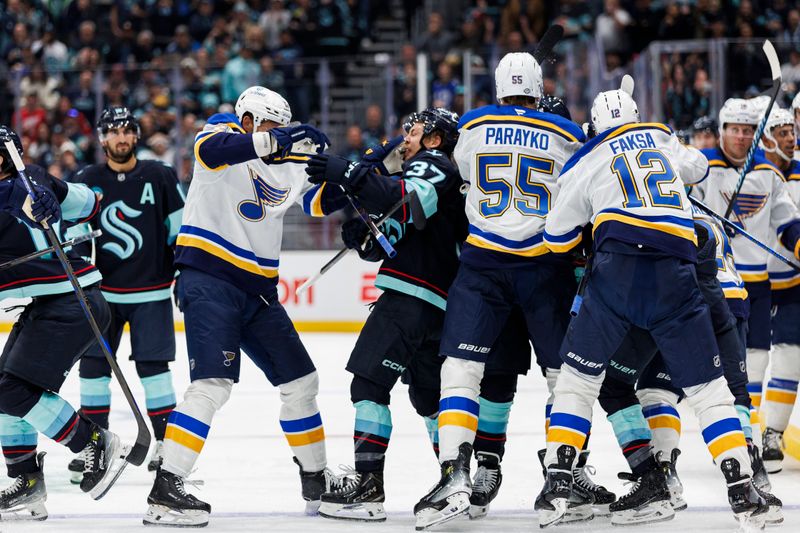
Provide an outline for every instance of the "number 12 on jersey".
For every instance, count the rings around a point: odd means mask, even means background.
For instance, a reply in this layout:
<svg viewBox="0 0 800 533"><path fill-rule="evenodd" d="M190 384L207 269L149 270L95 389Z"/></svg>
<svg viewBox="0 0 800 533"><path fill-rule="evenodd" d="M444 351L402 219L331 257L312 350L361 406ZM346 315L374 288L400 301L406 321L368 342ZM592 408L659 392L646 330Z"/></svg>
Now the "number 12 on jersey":
<svg viewBox="0 0 800 533"><path fill-rule="evenodd" d="M682 209L682 202L680 192L675 190L665 192L661 187L674 183L677 177L665 155L661 152L656 150L641 150L634 159L640 170L649 170L642 180L650 200L650 205L654 207L664 207ZM623 208L638 208L646 205L638 186L626 154L622 153L613 158L610 169L616 174L625 197Z"/></svg>
<svg viewBox="0 0 800 533"><path fill-rule="evenodd" d="M477 186L485 195L499 195L495 198L491 197L479 201L479 210L482 217L489 218L503 215L513 203L514 208L524 216L544 217L550 211L551 192L543 182L533 180L539 175L552 176L554 168L554 160L518 154L515 171L512 167L513 157L511 153L477 154ZM510 169L504 172L497 172L498 176L491 176L491 169ZM521 197L514 198L515 185Z"/></svg>

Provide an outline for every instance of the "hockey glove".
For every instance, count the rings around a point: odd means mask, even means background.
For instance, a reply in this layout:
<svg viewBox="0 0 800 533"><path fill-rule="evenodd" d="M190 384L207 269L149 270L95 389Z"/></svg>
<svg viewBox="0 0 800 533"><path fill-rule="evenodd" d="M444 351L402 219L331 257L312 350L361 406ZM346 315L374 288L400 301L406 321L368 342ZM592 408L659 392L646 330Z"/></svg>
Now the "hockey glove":
<svg viewBox="0 0 800 533"><path fill-rule="evenodd" d="M399 136L387 141L385 141L377 146L368 149L361 160L361 164L382 175L388 176L401 172L403 160L401 150L401 146L404 140L404 136Z"/></svg>
<svg viewBox="0 0 800 533"><path fill-rule="evenodd" d="M51 191L35 183L31 183L34 193L34 200L29 195L21 179L14 178L14 187L10 198L11 208L10 213L21 220L29 226L35 229L44 229L43 222L48 222L48 226L57 222L61 219L61 209L59 203Z"/></svg>
<svg viewBox="0 0 800 533"><path fill-rule="evenodd" d="M342 227L342 239L346 247L357 251L360 257L366 261L377 262L385 259L385 255L381 247L376 244L374 239L370 237L365 244L369 231L365 223L359 218L354 218L344 223Z"/></svg>
<svg viewBox="0 0 800 533"><path fill-rule="evenodd" d="M349 194L355 194L359 188L358 184L363 176L365 172L352 172L358 163L351 162L341 157L327 154L317 154L310 157L306 168L306 172L309 176L309 183L318 184L325 182L341 186Z"/></svg>
<svg viewBox="0 0 800 533"><path fill-rule="evenodd" d="M330 140L324 133L310 125L302 124L295 127L274 128L269 131L275 139L277 146L277 155L284 158L291 151L293 144L304 139L309 139L311 143L317 145L319 153L325 149L326 145L330 146Z"/></svg>

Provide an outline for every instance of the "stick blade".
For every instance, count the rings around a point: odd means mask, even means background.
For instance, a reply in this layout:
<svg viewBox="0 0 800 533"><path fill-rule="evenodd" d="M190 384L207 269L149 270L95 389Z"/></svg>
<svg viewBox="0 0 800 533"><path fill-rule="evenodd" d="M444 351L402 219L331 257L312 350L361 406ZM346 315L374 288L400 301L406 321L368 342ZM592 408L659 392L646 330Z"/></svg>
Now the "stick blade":
<svg viewBox="0 0 800 533"><path fill-rule="evenodd" d="M631 75L625 74L621 80L620 89L628 94L632 96L634 90L635 82Z"/></svg>
<svg viewBox="0 0 800 533"><path fill-rule="evenodd" d="M15 145L12 140L6 140L5 143L6 152L8 153L15 167L19 172L25 169L23 162Z"/></svg>
<svg viewBox="0 0 800 533"><path fill-rule="evenodd" d="M762 48L767 58L771 70L771 74L773 81L778 81L781 79L780 62L776 51L771 41L765 40Z"/></svg>
<svg viewBox="0 0 800 533"><path fill-rule="evenodd" d="M542 37L536 49L532 54L535 60L541 65L542 61L549 56L555 46L562 38L564 34L564 27L558 24L551 25Z"/></svg>

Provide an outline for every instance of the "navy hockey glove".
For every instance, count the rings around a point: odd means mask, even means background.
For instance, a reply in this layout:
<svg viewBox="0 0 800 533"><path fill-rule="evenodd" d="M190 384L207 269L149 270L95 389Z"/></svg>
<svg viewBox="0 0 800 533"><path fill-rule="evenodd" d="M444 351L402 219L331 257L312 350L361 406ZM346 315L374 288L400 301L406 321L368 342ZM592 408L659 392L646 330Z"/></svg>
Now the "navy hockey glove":
<svg viewBox="0 0 800 533"><path fill-rule="evenodd" d="M382 175L391 175L399 172L402 168L402 155L395 150L404 142L404 136L398 136L373 147L367 149L362 158L361 164Z"/></svg>
<svg viewBox="0 0 800 533"><path fill-rule="evenodd" d="M34 197L32 201L21 179L15 177L13 190L10 198L11 208L10 213L34 229L44 229L43 222L47 222L51 225L61 220L61 210L60 205L55 196L50 190L32 182Z"/></svg>
<svg viewBox="0 0 800 533"><path fill-rule="evenodd" d="M382 248L378 246L373 238L369 238L362 249L362 245L367 237L369 231L365 223L359 218L354 218L344 223L342 227L342 239L346 247L357 251L360 257L366 261L377 262L386 258Z"/></svg>
<svg viewBox="0 0 800 533"><path fill-rule="evenodd" d="M309 177L309 183L318 184L325 182L342 186L347 193L352 195L359 189L358 184L363 176L364 172L352 172L357 164L341 157L327 154L317 154L310 157L305 170Z"/></svg>
<svg viewBox="0 0 800 533"><path fill-rule="evenodd" d="M275 139L278 146L277 154L282 157L286 156L291 150L293 144L304 139L309 139L313 144L318 145L318 152L324 150L326 145L330 146L330 140L323 132L307 124L302 124L295 127L274 128L269 131Z"/></svg>

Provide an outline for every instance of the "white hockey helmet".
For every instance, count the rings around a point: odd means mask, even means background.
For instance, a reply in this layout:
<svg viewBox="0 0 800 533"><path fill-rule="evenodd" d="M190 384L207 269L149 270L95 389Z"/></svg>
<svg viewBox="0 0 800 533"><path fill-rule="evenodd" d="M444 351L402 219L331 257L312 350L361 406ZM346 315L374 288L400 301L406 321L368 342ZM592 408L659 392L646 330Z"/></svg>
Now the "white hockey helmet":
<svg viewBox="0 0 800 533"><path fill-rule="evenodd" d="M543 94L543 79L541 67L531 54L524 52L512 52L505 55L499 62L495 71L496 95L498 101L506 97L519 95L540 98Z"/></svg>
<svg viewBox="0 0 800 533"><path fill-rule="evenodd" d="M800 108L800 92L798 92L792 101L791 106L791 110L794 112L796 109Z"/></svg>
<svg viewBox="0 0 800 533"><path fill-rule="evenodd" d="M591 109L591 119L595 132L599 134L612 128L630 123L641 122L637 104L632 97L633 87L633 79L627 75L623 77L620 89L602 92L594 99Z"/></svg>
<svg viewBox="0 0 800 533"><path fill-rule="evenodd" d="M275 122L283 127L288 125L291 121L292 115L290 107L288 103L281 95L276 92L261 86L252 86L241 93L235 105L235 112L240 122L241 122L245 113L250 113L253 118L254 126L257 128L263 121L270 120Z"/></svg>
<svg viewBox="0 0 800 533"><path fill-rule="evenodd" d="M720 134L727 124L741 124L757 126L760 120L760 116L763 112L762 108L760 114L757 108L758 103L754 104L747 100L739 98L729 98L724 103L719 112L719 120Z"/></svg>
<svg viewBox="0 0 800 533"><path fill-rule="evenodd" d="M777 153L780 157L786 161L791 161L792 157L786 155L783 151L778 149L777 142L773 136L772 130L777 127L787 125L794 126L794 117L792 112L786 109L777 107L773 107L768 120L767 120L762 139L759 140L759 147L768 152ZM763 142L763 136L772 142L775 146L771 148L767 148Z"/></svg>

